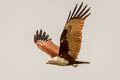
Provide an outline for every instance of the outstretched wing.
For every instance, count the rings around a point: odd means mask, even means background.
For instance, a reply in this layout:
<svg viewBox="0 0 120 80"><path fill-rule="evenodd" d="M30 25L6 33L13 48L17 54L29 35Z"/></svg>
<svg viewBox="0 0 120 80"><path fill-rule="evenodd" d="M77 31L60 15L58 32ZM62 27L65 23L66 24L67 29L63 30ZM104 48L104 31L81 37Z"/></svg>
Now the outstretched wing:
<svg viewBox="0 0 120 80"><path fill-rule="evenodd" d="M51 57L53 57L57 56L59 51L59 47L55 44L53 43L51 37L50 39L48 33L47 35L45 31L44 33L41 29L40 32L37 30L35 35L34 36L34 42L38 47L39 49L46 53Z"/></svg>
<svg viewBox="0 0 120 80"><path fill-rule="evenodd" d="M82 31L84 24L85 19L92 13L88 13L90 9L90 7L87 9L86 9L88 5L87 5L82 9L83 4L82 2L78 9L77 8L78 5L76 3L76 5L71 15L71 11L70 11L66 24L60 39L60 46L59 55L65 54L69 54L73 59L76 59L80 51L82 39Z"/></svg>

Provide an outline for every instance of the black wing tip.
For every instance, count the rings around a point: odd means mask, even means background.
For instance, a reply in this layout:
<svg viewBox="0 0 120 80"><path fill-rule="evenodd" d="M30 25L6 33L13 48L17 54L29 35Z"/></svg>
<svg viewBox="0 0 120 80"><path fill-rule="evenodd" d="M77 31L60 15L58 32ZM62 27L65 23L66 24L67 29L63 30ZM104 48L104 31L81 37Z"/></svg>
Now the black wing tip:
<svg viewBox="0 0 120 80"><path fill-rule="evenodd" d="M34 43L36 43L37 42L36 35L34 35Z"/></svg>
<svg viewBox="0 0 120 80"><path fill-rule="evenodd" d="M43 41L44 42L45 41L52 40L51 37L50 39L48 34L46 34L46 32L41 29L40 28L40 33L39 30L36 30L36 34L34 36L34 43L36 43L38 41Z"/></svg>
<svg viewBox="0 0 120 80"><path fill-rule="evenodd" d="M72 13L71 13L71 11L69 12L69 16L68 16L67 22L70 21L71 19L81 19L81 18L84 19L87 18L89 16L88 14L91 14L91 13L88 13L91 8L90 6L88 9L86 9L88 7L88 4L85 5L85 7L83 7L83 2L81 2L80 6L78 7L78 3L76 5ZM82 7L83 9L81 9ZM78 9L77 9L78 8ZM88 16L87 16L88 15Z"/></svg>
<svg viewBox="0 0 120 80"><path fill-rule="evenodd" d="M71 10L70 11L68 17L67 22L70 20Z"/></svg>
<svg viewBox="0 0 120 80"><path fill-rule="evenodd" d="M87 14L87 15L83 17L85 19L90 15L92 14L90 13Z"/></svg>

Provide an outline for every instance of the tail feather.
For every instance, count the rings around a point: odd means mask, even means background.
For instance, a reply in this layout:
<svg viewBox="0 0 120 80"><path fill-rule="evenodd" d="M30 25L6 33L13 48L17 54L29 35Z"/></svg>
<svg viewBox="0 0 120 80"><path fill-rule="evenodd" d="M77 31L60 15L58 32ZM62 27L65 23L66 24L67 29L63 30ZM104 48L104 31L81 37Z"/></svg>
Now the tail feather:
<svg viewBox="0 0 120 80"><path fill-rule="evenodd" d="M77 61L74 63L79 64L90 64L90 62L81 61Z"/></svg>

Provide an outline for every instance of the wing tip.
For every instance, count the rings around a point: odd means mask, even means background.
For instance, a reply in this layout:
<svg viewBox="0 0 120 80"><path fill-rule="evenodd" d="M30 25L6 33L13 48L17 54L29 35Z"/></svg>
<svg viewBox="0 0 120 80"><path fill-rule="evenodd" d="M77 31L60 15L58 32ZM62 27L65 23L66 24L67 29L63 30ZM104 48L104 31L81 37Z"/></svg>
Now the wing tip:
<svg viewBox="0 0 120 80"><path fill-rule="evenodd" d="M46 41L51 40L53 39L48 37L50 36L47 34L46 33L46 32L41 29L40 28L40 33L38 29L37 28L36 33L35 35L34 33L34 43L36 43L38 41Z"/></svg>
<svg viewBox="0 0 120 80"><path fill-rule="evenodd" d="M78 8L78 3L76 3L76 5L72 13L72 14L70 9L69 15L67 20L67 22L70 21L71 19L81 19L81 18L86 19L91 13L88 13L90 11L91 7L89 7L88 9L86 9L88 7L88 4L85 5L85 7L83 7L83 2L81 2L80 6L79 6L79 8ZM83 7L83 9L81 9ZM77 8L78 8L78 9Z"/></svg>

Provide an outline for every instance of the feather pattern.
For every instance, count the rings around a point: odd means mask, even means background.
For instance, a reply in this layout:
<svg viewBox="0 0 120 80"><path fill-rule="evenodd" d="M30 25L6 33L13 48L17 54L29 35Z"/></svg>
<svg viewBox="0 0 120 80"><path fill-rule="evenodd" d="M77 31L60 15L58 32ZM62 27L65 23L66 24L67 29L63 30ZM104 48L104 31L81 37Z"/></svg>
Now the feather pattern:
<svg viewBox="0 0 120 80"><path fill-rule="evenodd" d="M45 33L47 32L45 32L40 29L40 33L37 29L35 36L34 34L34 42L38 47L39 49L46 53L51 57L52 57L52 58L57 56L59 51L59 46L57 46L57 45L53 43L51 37L50 39L48 34Z"/></svg>
<svg viewBox="0 0 120 80"><path fill-rule="evenodd" d="M87 6L86 4L84 8L83 5L83 1L80 6L79 5L79 8L77 3L72 13L71 14L71 10L70 12L65 26L63 31L61 35L60 41L60 45L59 54L61 56L66 54L68 55L69 53L70 57L72 57L74 59L76 59L80 51L82 39L82 31L84 24L85 19L92 13L89 13L90 7L87 9L86 9L88 5ZM78 7L78 9L76 8ZM81 8L83 7L83 9Z"/></svg>

